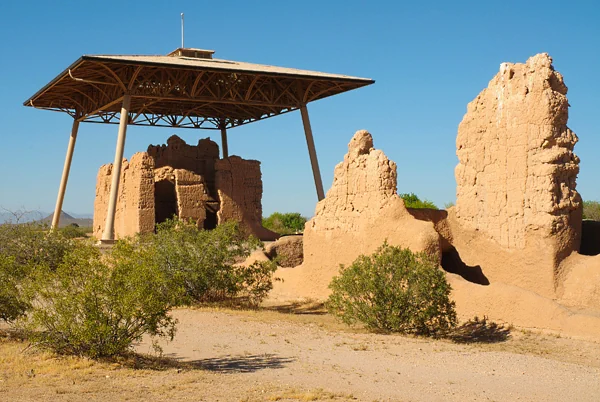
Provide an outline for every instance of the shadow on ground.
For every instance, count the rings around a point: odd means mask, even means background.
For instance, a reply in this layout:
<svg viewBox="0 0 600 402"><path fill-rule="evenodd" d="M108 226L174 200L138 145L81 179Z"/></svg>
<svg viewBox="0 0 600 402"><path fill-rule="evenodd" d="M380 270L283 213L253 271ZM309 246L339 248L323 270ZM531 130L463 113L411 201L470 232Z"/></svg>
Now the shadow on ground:
<svg viewBox="0 0 600 402"><path fill-rule="evenodd" d="M483 319L475 318L464 323L457 327L449 334L448 338L454 342L466 344L471 343L497 343L506 341L511 337L510 332L511 328L488 321L485 316Z"/></svg>
<svg viewBox="0 0 600 402"><path fill-rule="evenodd" d="M265 369L277 369L284 368L286 364L293 362L295 359L282 357L272 354L262 354L258 355L228 356L223 357L202 359L186 362L199 369L224 373L250 373Z"/></svg>
<svg viewBox="0 0 600 402"><path fill-rule="evenodd" d="M324 303L320 302L292 302L290 303L273 306L263 307L263 309L268 310L274 311L282 313L292 314L296 314L303 315L301 314L314 315L323 315L327 314L327 310Z"/></svg>
<svg viewBox="0 0 600 402"><path fill-rule="evenodd" d="M226 373L250 373L265 369L277 369L284 368L286 364L293 362L293 358L280 357L274 354L241 355L239 356L227 356L186 361L180 360L174 355L166 355L161 357L137 354L133 354L116 360L110 358L109 362L118 363L125 367L136 369L142 369L162 371L171 369L186 370L202 370Z"/></svg>

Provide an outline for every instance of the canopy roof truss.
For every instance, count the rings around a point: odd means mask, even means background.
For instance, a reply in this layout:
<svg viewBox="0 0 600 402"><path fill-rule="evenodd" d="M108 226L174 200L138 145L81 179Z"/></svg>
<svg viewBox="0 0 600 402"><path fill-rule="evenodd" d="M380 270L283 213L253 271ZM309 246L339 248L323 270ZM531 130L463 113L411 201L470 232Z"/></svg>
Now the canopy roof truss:
<svg viewBox="0 0 600 402"><path fill-rule="evenodd" d="M231 128L296 110L310 102L373 83L370 79L360 78L213 59L198 59L170 56L83 56L23 104L27 106L65 112L80 121L119 124L122 99L125 94L130 94L129 125L135 125L211 129Z"/></svg>

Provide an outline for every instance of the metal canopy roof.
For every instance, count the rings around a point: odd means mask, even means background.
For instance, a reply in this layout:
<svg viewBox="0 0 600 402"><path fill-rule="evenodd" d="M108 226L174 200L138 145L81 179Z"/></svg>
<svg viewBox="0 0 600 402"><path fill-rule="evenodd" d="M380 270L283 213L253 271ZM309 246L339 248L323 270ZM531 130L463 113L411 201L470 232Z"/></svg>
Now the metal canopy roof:
<svg viewBox="0 0 600 402"><path fill-rule="evenodd" d="M370 79L211 58L213 51L185 48L179 48L165 56L84 55L25 102L25 106L66 112L79 121L102 123L119 123L122 99L125 94L130 94L131 100L129 124L136 125L212 129L222 129L238 126L298 109L309 102L375 83Z"/></svg>

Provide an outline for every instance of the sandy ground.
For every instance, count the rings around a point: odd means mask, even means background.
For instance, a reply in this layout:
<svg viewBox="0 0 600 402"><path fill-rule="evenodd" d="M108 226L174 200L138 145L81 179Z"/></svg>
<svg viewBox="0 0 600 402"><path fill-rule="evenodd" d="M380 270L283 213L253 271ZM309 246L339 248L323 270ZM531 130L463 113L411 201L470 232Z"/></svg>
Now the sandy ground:
<svg viewBox="0 0 600 402"><path fill-rule="evenodd" d="M240 311L204 308L179 310L174 313L179 322L175 341L162 344L165 356L173 359L170 363L153 367L148 363L99 363L71 358L40 357L29 351L21 352L5 342L0 360L0 400L123 400L270 401L323 400L398 401L566 401L600 401L600 344L580 340L513 330L509 340L492 344L457 344L449 341L364 333L359 330L350 330L318 311L311 314L284 314L272 311ZM136 346L139 353L153 353L149 341Z"/></svg>

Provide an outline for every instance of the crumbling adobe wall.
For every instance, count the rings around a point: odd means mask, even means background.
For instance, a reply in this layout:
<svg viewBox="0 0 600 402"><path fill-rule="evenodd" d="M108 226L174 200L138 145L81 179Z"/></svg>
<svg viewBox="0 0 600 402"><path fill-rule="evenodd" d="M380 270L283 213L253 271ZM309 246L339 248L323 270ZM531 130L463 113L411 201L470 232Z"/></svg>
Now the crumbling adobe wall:
<svg viewBox="0 0 600 402"><path fill-rule="evenodd" d="M362 129L356 133L348 145L348 153L344 156L344 160L335 167L333 184L325 198L317 204L315 216L306 223L303 237L304 261L300 267L289 269L280 269L276 274L284 279L283 283L277 284L273 297L282 297L297 296L323 298L329 294L328 286L333 276L338 274L340 264L351 264L360 254L371 254L387 240L389 244L407 247L416 252L424 251L437 257L441 256L440 239L431 222L419 221L409 214L402 199L397 194L397 181L396 164L388 159L382 151L374 149L372 135Z"/></svg>
<svg viewBox="0 0 600 402"><path fill-rule="evenodd" d="M194 173L187 170L179 169L175 169L175 187L177 198L177 202L178 218L185 220L194 220L201 226L206 218L206 203L209 199L208 192L205 185L203 176Z"/></svg>
<svg viewBox="0 0 600 402"><path fill-rule="evenodd" d="M260 162L248 160L235 156L223 160L219 160L219 149L216 143L207 138L199 140L197 146L188 145L180 138L174 135L169 138L166 145L150 145L147 152L135 154L130 162L124 161L121 175L115 220L115 239L139 233L153 233L156 220L162 221L175 215L182 219L191 219L197 222L199 227L203 227L205 221L210 222L207 218L207 208L219 210L211 225L228 220L238 221L248 232L264 240L274 240L280 236L262 227L262 187ZM99 239L104 229L111 183L112 164L101 166L98 174L97 181L94 217L94 235Z"/></svg>
<svg viewBox="0 0 600 402"><path fill-rule="evenodd" d="M280 236L262 227L262 197L263 189L261 177L260 162L255 160L245 160L237 156L231 156L228 158L215 161L215 185L220 205L217 215L218 223L233 220L239 222L250 233L264 240L274 240Z"/></svg>
<svg viewBox="0 0 600 402"><path fill-rule="evenodd" d="M502 260L488 268L488 272L497 279L549 295L553 293L560 276L559 263L573 251L579 248L581 232L581 199L576 190L576 177L579 171L579 158L572 152L578 137L567 127L568 112L567 89L560 74L553 69L552 60L547 54L538 54L523 64L502 63L499 72L482 92L468 106L467 112L459 126L456 144L459 163L455 170L457 185L456 220L462 230L477 231L477 237L493 241L503 249L512 252L521 251L526 261L518 266L500 267Z"/></svg>
<svg viewBox="0 0 600 402"><path fill-rule="evenodd" d="M137 153L132 156L131 161L123 160L118 197L117 201L114 227L116 238L131 236L138 232L152 232L154 228L155 211L154 206L154 160L145 153ZM111 184L113 164L107 164L100 168L97 176L96 195L94 204L93 233L96 238L100 239L104 230Z"/></svg>

